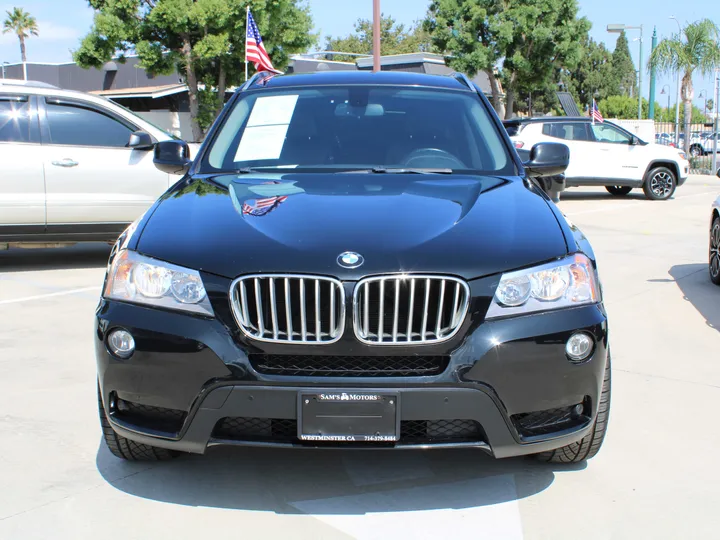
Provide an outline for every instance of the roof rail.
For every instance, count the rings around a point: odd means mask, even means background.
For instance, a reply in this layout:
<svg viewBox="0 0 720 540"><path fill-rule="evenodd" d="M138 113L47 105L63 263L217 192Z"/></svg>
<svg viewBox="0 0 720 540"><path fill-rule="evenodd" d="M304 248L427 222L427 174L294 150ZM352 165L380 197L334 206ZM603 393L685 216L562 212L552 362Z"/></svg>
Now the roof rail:
<svg viewBox="0 0 720 540"><path fill-rule="evenodd" d="M477 91L470 79L463 73L458 72L454 72L449 75L461 83L465 85L474 92Z"/></svg>
<svg viewBox="0 0 720 540"><path fill-rule="evenodd" d="M0 85L24 86L26 87L51 88L58 89L59 87L51 84L40 81L27 80L21 79L11 79L5 78L0 80Z"/></svg>

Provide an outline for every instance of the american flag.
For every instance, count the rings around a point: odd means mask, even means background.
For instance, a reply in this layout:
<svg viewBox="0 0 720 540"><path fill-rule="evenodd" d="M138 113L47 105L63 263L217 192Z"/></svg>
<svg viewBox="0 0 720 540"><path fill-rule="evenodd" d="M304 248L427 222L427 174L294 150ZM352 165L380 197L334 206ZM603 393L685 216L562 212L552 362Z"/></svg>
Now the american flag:
<svg viewBox="0 0 720 540"><path fill-rule="evenodd" d="M598 108L596 101L593 99L591 114L592 119L593 123L596 121L603 123L604 119Z"/></svg>
<svg viewBox="0 0 720 540"><path fill-rule="evenodd" d="M258 71L269 71L278 72L274 68L263 44L261 36L252 15L248 9L247 13L246 50L245 60L253 62Z"/></svg>
<svg viewBox="0 0 720 540"><path fill-rule="evenodd" d="M242 206L242 215L260 216L264 216L276 208L282 203L287 200L288 196L276 196L257 199L253 199L245 201ZM275 181L267 182L265 184L278 184L281 182Z"/></svg>

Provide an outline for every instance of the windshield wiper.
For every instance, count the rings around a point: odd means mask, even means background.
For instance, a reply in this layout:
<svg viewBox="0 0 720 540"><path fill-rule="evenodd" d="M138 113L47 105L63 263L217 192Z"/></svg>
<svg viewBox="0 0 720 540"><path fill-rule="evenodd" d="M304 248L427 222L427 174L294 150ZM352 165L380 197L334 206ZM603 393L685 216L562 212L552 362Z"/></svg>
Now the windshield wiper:
<svg viewBox="0 0 720 540"><path fill-rule="evenodd" d="M453 173L452 169L446 168L396 168L374 167L370 169L365 169L341 171L345 173L356 173L379 174L451 174Z"/></svg>

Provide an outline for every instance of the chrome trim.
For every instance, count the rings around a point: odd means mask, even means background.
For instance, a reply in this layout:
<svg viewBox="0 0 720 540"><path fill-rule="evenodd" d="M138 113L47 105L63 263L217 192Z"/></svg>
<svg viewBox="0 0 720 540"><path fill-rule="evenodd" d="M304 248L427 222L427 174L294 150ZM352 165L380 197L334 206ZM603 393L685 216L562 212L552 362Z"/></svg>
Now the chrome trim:
<svg viewBox="0 0 720 540"><path fill-rule="evenodd" d="M364 278L357 282L353 292L353 327L356 338L363 344L385 346L403 346L441 343L454 337L460 329L469 309L470 297L470 286L463 280L452 276L419 274L392 274ZM394 295L391 332L385 332L384 326L386 282L395 288L391 291ZM370 296L377 293L370 288L372 283L377 283L379 297L376 305L378 326L375 333L369 325ZM455 283L455 294L449 319L444 326L439 318L447 311L446 290ZM436 293L438 301L437 311L433 313L434 319L428 328L431 301L430 288L435 283L441 289ZM415 305L419 306L422 301L423 311L420 332L412 332ZM408 299L400 302L400 292L403 281L408 283ZM400 310L407 311L407 328L399 328ZM416 286L417 281L424 285L424 293L418 292ZM417 294L423 294L423 299L416 301Z"/></svg>
<svg viewBox="0 0 720 540"><path fill-rule="evenodd" d="M290 343L324 345L334 343L342 337L344 331L346 312L345 292L341 281L327 276L296 274L268 274L245 275L238 277L231 283L229 299L233 317L243 335L256 341L280 343ZM320 314L322 286L326 283L330 284L330 307L332 311L329 318L332 326L323 333L322 314ZM297 307L300 315L301 329L294 329L292 322L292 296L290 288L294 281L298 283L300 303ZM278 298L277 283L281 279L285 288L281 295L285 301L285 325L282 329L282 316L278 317ZM263 312L263 296L267 291L269 299L269 312L271 328L265 326L267 315ZM254 316L249 310L247 283L254 289ZM315 311L314 321L310 310L314 307ZM267 284L267 290L263 291L264 280ZM308 322L314 330L308 331ZM308 293L315 298L308 298Z"/></svg>

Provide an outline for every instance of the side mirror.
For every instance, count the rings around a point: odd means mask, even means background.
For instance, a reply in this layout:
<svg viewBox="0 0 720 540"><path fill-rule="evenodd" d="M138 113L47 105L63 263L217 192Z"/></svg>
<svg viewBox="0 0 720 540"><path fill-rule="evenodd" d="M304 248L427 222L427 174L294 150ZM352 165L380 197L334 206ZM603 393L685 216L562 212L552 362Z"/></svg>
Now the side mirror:
<svg viewBox="0 0 720 540"><path fill-rule="evenodd" d="M529 177L544 177L561 175L565 171L569 164L570 152L568 146L558 143L547 143L543 142L533 146L530 152L529 160L523 163Z"/></svg>
<svg viewBox="0 0 720 540"><path fill-rule="evenodd" d="M150 134L146 132L142 131L136 131L131 134L127 146L134 149L143 150L148 150L154 146L154 142Z"/></svg>
<svg viewBox="0 0 720 540"><path fill-rule="evenodd" d="M157 168L165 173L182 175L188 171L192 162L190 158L190 149L186 142L179 140L159 141L155 146L153 163Z"/></svg>

